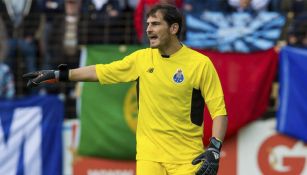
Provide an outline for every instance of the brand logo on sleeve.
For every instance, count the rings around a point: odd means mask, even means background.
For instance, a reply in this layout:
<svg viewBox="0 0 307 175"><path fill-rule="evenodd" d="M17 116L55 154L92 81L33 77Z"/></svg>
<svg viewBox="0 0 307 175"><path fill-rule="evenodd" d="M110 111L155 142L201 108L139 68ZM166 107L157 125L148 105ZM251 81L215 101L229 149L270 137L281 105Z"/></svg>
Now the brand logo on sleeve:
<svg viewBox="0 0 307 175"><path fill-rule="evenodd" d="M153 73L154 72L154 68L152 67L151 67L146 71L149 73Z"/></svg>
<svg viewBox="0 0 307 175"><path fill-rule="evenodd" d="M182 69L179 68L179 70L178 68L173 77L173 80L176 82L174 83L179 83L183 82L184 78L183 72Z"/></svg>

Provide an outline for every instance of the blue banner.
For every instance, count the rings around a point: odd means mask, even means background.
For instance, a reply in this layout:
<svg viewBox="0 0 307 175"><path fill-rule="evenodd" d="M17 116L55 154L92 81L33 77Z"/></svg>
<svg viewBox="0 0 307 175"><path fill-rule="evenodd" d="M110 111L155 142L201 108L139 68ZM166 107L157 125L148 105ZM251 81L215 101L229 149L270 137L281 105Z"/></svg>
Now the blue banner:
<svg viewBox="0 0 307 175"><path fill-rule="evenodd" d="M307 50L291 47L282 47L280 54L280 62L279 79L280 83L279 96L280 101L279 106L277 113L277 130L280 132L304 141L307 142L307 88Z"/></svg>
<svg viewBox="0 0 307 175"><path fill-rule="evenodd" d="M187 27L185 44L191 47L201 49L213 49L222 52L243 52L245 53L255 51L266 50L274 47L281 33L285 20L283 16L273 12L262 12L257 14L243 13L234 13L226 14L218 12L209 12L207 11L201 14L191 13L186 14L186 27Z"/></svg>
<svg viewBox="0 0 307 175"><path fill-rule="evenodd" d="M63 102L54 96L36 96L23 99L6 101L0 101L0 175L62 175L62 128L64 112Z"/></svg>

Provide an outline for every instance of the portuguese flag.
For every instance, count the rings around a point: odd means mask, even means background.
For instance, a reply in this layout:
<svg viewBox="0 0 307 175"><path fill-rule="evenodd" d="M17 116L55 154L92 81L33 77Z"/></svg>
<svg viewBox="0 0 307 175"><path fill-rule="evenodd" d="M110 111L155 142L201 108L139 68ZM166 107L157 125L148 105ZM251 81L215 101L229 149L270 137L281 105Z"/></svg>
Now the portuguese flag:
<svg viewBox="0 0 307 175"><path fill-rule="evenodd" d="M81 126L80 142L78 148L78 154L82 156L90 156L114 159L120 159L135 160L136 146L135 132L137 121L137 109L136 86L135 82L110 85L102 85L95 82L86 82L81 84L81 97L79 103ZM85 47L82 52L83 56L83 65L91 65L99 63L109 63L116 60L120 60L127 55L143 47L134 45L125 46L112 45L94 45Z"/></svg>

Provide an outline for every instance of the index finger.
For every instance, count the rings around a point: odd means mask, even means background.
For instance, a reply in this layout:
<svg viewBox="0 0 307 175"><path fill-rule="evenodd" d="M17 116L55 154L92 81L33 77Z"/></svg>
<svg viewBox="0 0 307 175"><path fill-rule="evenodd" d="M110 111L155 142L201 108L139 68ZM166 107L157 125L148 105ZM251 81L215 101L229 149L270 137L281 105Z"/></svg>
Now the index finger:
<svg viewBox="0 0 307 175"><path fill-rule="evenodd" d="M39 74L38 70L37 72L32 72L24 74L23 75L22 77L25 78L34 78L38 76Z"/></svg>

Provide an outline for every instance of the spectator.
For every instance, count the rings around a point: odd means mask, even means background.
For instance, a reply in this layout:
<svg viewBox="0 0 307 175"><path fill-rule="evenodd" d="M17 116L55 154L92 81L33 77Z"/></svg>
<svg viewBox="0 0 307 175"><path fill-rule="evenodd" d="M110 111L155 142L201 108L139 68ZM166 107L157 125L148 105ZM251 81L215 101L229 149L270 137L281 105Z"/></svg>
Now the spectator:
<svg viewBox="0 0 307 175"><path fill-rule="evenodd" d="M128 3L129 7L133 8L131 9L136 9L137 5L139 0L126 0Z"/></svg>
<svg viewBox="0 0 307 175"><path fill-rule="evenodd" d="M288 30L287 41L288 45L296 47L306 48L307 50L307 12L300 14L296 17L295 17L293 21L290 25Z"/></svg>
<svg viewBox="0 0 307 175"><path fill-rule="evenodd" d="M0 60L3 60L4 56L5 58L5 54L7 51L7 46L6 42L7 42L6 32L3 21L0 15Z"/></svg>
<svg viewBox="0 0 307 175"><path fill-rule="evenodd" d="M25 63L27 71L31 71L36 70L36 65L37 57L36 53L37 49L35 41L35 36L39 26L40 20L40 15L37 6L37 0L5 0L0 2L1 15L3 19L5 28L6 28L8 39L7 46L8 44L8 50L5 55L5 60L12 69L16 68L15 66L17 61L16 60L19 55L16 53L21 53L25 59Z"/></svg>
<svg viewBox="0 0 307 175"><path fill-rule="evenodd" d="M65 53L66 55L73 56L77 54L78 48L78 27L80 12L81 0L66 0L65 3L65 21L64 28L65 26L64 32L65 30L64 35L63 42Z"/></svg>
<svg viewBox="0 0 307 175"><path fill-rule="evenodd" d="M307 0L283 0L278 2L276 6L278 7L277 9L282 12L293 12L294 16L300 15L299 14L307 11ZM271 0L274 1L278 1L276 0Z"/></svg>
<svg viewBox="0 0 307 175"><path fill-rule="evenodd" d="M268 8L268 4L270 0L228 0L228 4L235 9L234 10L234 11L243 12L257 12L266 11Z"/></svg>
<svg viewBox="0 0 307 175"><path fill-rule="evenodd" d="M118 3L119 1L119 6L121 10L124 10L128 8L134 10L136 7L138 3L138 0L119 0Z"/></svg>
<svg viewBox="0 0 307 175"><path fill-rule="evenodd" d="M14 97L15 93L15 89L14 80L12 72L11 72L9 67L5 64L1 62L0 63L0 99L12 99Z"/></svg>
<svg viewBox="0 0 307 175"><path fill-rule="evenodd" d="M291 5L292 11L293 11L295 15L299 15L307 11L307 0L295 0L293 1L294 0L290 1L292 2L292 7Z"/></svg>
<svg viewBox="0 0 307 175"><path fill-rule="evenodd" d="M147 25L144 24L146 20L145 21L146 16L145 15L153 6L159 3L165 3L175 5L180 9L182 6L182 0L139 0L138 4L135 11L134 18L134 23L135 29L139 42L143 43L147 43L147 39L148 38L144 37L145 33L145 27L143 27Z"/></svg>
<svg viewBox="0 0 307 175"><path fill-rule="evenodd" d="M268 7L268 10L271 11L282 13L284 13L284 11L282 11L282 4L285 4L283 3L289 1L287 0L270 0ZM287 4L288 6L288 3Z"/></svg>
<svg viewBox="0 0 307 175"><path fill-rule="evenodd" d="M121 0L123 1L119 1L120 5L120 10L121 12L118 17L118 21L112 30L113 32L114 30L116 31L111 34L115 34L119 38L121 39L117 40L117 43L124 44L134 44L138 43L138 41L136 37L136 33L135 33L133 20L134 18L134 13L138 0Z"/></svg>
<svg viewBox="0 0 307 175"><path fill-rule="evenodd" d="M296 47L301 47L306 48L307 46L307 38L306 33L307 23L306 25L307 17L307 0L271 0L271 9L274 11L279 12L283 14L287 17L287 22L285 26L282 39L286 40L288 45Z"/></svg>
<svg viewBox="0 0 307 175"><path fill-rule="evenodd" d="M183 8L185 12L201 13L205 11L227 11L228 7L227 5L227 1L225 0L205 0L201 1L197 0L185 0Z"/></svg>
<svg viewBox="0 0 307 175"><path fill-rule="evenodd" d="M39 7L43 14L44 18L44 23L42 31L42 36L40 45L41 47L41 51L43 59L42 65L42 69L48 69L53 66L52 65L52 58L53 60L60 57L59 55L62 53L62 42L63 38L62 34L64 29L62 26L64 26L64 19L65 15L64 6L64 0L40 0L39 3Z"/></svg>
<svg viewBox="0 0 307 175"><path fill-rule="evenodd" d="M10 99L14 97L15 91L14 83L13 79L13 75L10 70L8 66L6 64L2 63L4 58L4 54L6 50L6 42L7 40L4 25L2 20L0 17L0 99Z"/></svg>
<svg viewBox="0 0 307 175"><path fill-rule="evenodd" d="M118 20L119 15L121 12L119 2L118 0L82 0L82 4L80 20L81 29L80 34L80 44L87 44L110 43L119 43L117 42L122 39L116 35L115 27L119 21Z"/></svg>

